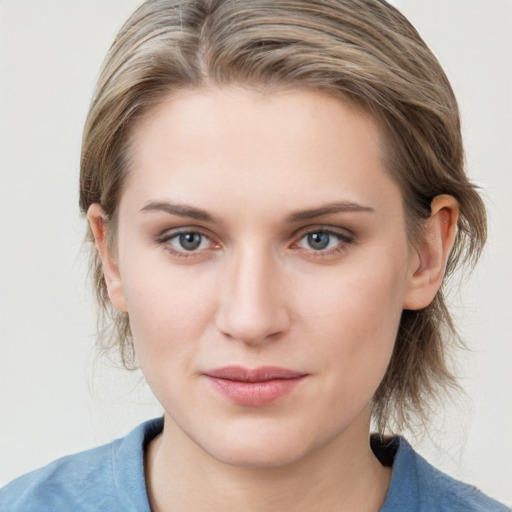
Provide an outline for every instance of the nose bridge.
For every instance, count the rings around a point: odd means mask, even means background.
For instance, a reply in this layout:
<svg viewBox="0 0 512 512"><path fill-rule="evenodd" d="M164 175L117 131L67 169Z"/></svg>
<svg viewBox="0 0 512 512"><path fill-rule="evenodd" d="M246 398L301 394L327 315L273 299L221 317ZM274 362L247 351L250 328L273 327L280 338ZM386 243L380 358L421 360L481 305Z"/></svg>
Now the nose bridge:
<svg viewBox="0 0 512 512"><path fill-rule="evenodd" d="M234 251L228 265L224 277L217 319L218 329L230 337L247 343L260 342L286 330L289 322L288 311L285 294L282 285L282 270L277 257L268 249L259 244L248 242Z"/></svg>

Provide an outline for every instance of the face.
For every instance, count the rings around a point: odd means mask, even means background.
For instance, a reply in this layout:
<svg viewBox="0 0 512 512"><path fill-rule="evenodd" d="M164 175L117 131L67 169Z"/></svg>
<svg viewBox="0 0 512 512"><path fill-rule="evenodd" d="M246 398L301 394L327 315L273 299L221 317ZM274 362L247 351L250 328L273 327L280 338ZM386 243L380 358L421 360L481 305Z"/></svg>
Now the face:
<svg viewBox="0 0 512 512"><path fill-rule="evenodd" d="M369 403L384 374L391 355L402 309L408 297L417 259L407 242L400 190L383 167L380 130L372 118L323 93L295 90L265 94L241 89L227 88L176 92L136 126L131 147L132 168L120 203L115 278L108 284L114 305L128 312L138 360L153 391L165 410L168 424L204 452L230 464L268 467L290 463L350 435L368 436Z"/></svg>

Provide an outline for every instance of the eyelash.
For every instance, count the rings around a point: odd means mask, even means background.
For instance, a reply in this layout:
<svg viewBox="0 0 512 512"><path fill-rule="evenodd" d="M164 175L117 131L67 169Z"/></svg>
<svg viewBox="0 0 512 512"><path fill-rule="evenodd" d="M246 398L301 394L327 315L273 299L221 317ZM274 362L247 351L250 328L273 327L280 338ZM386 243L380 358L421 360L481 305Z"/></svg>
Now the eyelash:
<svg viewBox="0 0 512 512"><path fill-rule="evenodd" d="M215 250L221 246L212 240L211 237L200 230L192 229L181 229L178 231L164 233L156 239L157 244L161 245L172 255L179 258L185 258L196 257L209 250ZM354 236L330 229L318 227L319 228L310 228L306 231L302 231L298 239L290 247L294 249L302 249L299 245L306 238L313 235L324 235L337 238L338 242L335 246L327 249L303 249L310 256L316 258L326 258L344 252L350 244L354 243ZM201 245L206 238L212 246L205 249L193 250L188 251L184 248L180 250L175 249L172 245L171 241L183 235L199 235L201 238Z"/></svg>
<svg viewBox="0 0 512 512"><path fill-rule="evenodd" d="M321 249L317 250L313 249L306 249L309 255L316 258L326 258L334 256L343 252L347 249L350 244L354 243L354 237L346 233L334 230L319 227L319 228L308 229L307 231L301 233L299 240L292 246L298 247L301 241L312 235L326 235L330 237L334 237L338 239L338 241L335 246L328 249Z"/></svg>
<svg viewBox="0 0 512 512"><path fill-rule="evenodd" d="M212 241L211 237L202 232L198 229L181 229L181 230L169 233L168 231L156 239L157 244L162 245L170 254L179 258L185 258L196 257L207 249L186 251L187 249L177 250L173 247L171 242L172 240L184 235L199 235L203 239L207 239L216 249L219 245Z"/></svg>

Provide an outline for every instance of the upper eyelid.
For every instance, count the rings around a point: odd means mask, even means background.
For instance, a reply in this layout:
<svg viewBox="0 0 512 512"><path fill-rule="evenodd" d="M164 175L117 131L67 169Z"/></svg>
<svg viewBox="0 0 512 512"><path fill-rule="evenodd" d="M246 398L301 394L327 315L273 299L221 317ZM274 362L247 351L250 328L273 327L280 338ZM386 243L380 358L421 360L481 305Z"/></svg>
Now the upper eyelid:
<svg viewBox="0 0 512 512"><path fill-rule="evenodd" d="M349 228L320 225L304 227L294 232L293 237L297 238L301 238L309 234L319 232L331 234L351 239L355 238L355 235Z"/></svg>
<svg viewBox="0 0 512 512"><path fill-rule="evenodd" d="M169 228L164 230L156 236L156 241L161 241L173 238L179 235L189 233L197 233L213 241L214 237L212 233L208 230L202 227L196 226L187 226L183 227Z"/></svg>

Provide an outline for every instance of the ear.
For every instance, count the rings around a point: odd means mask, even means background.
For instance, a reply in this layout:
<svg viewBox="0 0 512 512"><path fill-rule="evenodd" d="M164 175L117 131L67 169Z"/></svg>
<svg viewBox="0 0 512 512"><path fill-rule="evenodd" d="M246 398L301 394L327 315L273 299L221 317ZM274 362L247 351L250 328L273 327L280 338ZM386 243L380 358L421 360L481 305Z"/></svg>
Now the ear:
<svg viewBox="0 0 512 512"><path fill-rule="evenodd" d="M411 262L410 274L404 302L404 309L416 310L424 308L432 302L442 283L448 258L454 242L457 231L457 222L459 210L456 199L448 195L441 195L434 198L431 205L431 216L426 222L422 239L417 247L413 249L414 253Z"/></svg>
<svg viewBox="0 0 512 512"><path fill-rule="evenodd" d="M93 203L89 208L87 212L87 216L94 238L96 247L102 263L104 277L106 284L109 297L111 302L115 308L122 312L127 313L127 308L126 301L120 275L118 264L115 257L108 243L106 233L106 214L98 203Z"/></svg>

